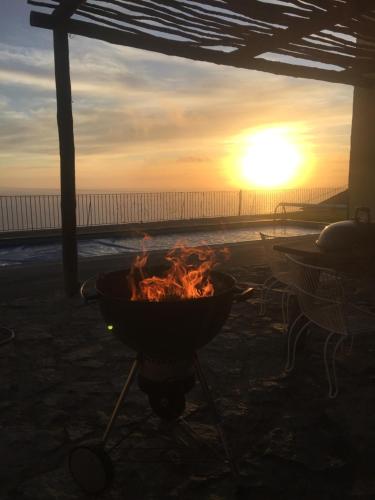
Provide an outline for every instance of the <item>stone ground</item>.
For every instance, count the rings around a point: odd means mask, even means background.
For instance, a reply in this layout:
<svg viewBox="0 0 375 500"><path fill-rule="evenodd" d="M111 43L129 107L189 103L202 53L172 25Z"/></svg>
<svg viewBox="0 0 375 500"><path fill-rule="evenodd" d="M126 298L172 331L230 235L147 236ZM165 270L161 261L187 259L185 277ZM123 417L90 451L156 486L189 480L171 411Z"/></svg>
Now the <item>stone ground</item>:
<svg viewBox="0 0 375 500"><path fill-rule="evenodd" d="M322 361L322 333L314 332L298 353L296 369L288 377L284 373L286 338L281 334L279 297L275 296L266 316L258 317L256 298L249 302L234 304L229 318L221 333L200 352L201 361L223 420L226 434L239 468L239 479L234 479L222 459L223 453L198 383L188 395L185 419L199 439L193 440L182 428L160 429L159 421L150 410L146 396L134 385L116 423L109 445L116 472L112 488L99 498L111 500L128 499L232 500L375 499L375 396L373 388L375 379L374 342L369 336L356 339L350 358L341 352L338 361L340 392L335 401L327 398L328 389ZM65 299L60 291L0 298L1 324L15 328L16 340L0 347L1 396L0 401L0 500L67 500L88 498L77 488L68 471L67 456L70 448L79 442L101 436L134 354L106 332L96 304L83 305L79 299ZM227 269L241 281L262 282L266 276L265 265L232 265Z"/></svg>

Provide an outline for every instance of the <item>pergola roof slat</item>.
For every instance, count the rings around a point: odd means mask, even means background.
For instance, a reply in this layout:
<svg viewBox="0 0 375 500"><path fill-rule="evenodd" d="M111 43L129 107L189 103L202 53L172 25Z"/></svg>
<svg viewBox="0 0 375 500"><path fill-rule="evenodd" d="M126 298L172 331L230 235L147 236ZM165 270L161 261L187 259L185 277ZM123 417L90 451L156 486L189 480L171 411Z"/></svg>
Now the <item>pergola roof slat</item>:
<svg viewBox="0 0 375 500"><path fill-rule="evenodd" d="M206 30L206 32L200 33L197 31L187 23L183 27L179 22L174 24L168 20L163 29L163 33L175 35L185 35L186 37L195 38L195 41L204 40L213 40L220 41L219 33L212 32L211 30ZM128 15L119 13L112 9L106 11L106 17L116 21L119 23L123 22L131 24L136 28L136 32L140 27L139 31L150 30L158 31L158 25L153 25L142 22L145 18L145 16L140 16L135 19ZM99 17L103 10L104 9L88 5L86 5L77 11L78 15L85 16L89 13L97 14ZM231 43L235 43L235 37L232 35L225 35L225 37L231 39ZM98 17L96 18L100 21L98 22L104 22ZM156 20L161 19L156 17L154 19ZM121 27L118 23L117 27ZM148 19L152 19L150 16Z"/></svg>
<svg viewBox="0 0 375 500"><path fill-rule="evenodd" d="M162 5L155 6L149 5L139 5L137 8L137 12L156 17L159 17L167 22L185 22L189 24L194 24L203 28L213 29L216 25L218 27L222 26L230 27L231 24L220 19L210 19L209 24L204 20L200 20L190 14L185 13L182 9L178 14L166 8ZM131 10L131 8L128 3L126 3L120 0L112 0L112 5L122 8L126 7Z"/></svg>
<svg viewBox="0 0 375 500"><path fill-rule="evenodd" d="M335 2L331 2L332 4L325 12L317 11L308 18L306 19L301 19L298 23L291 24L289 28L275 36L263 47L264 51L275 50L275 48L285 47L288 43L302 38L315 32L318 32L325 28L332 26L341 20L347 18L348 6L346 3L339 6ZM252 50L250 55L253 57L260 54Z"/></svg>
<svg viewBox="0 0 375 500"><path fill-rule="evenodd" d="M32 25L50 29L61 28L70 33L152 51L225 65L267 71L272 73L373 87L375 80L367 76L375 70L375 8L373 0L289 0L285 2L274 2L270 0L136 0L47 0L28 0L31 5L42 7L44 12L34 12L31 16ZM332 65L342 67L343 71L329 69ZM291 65L285 56L292 56L294 61ZM270 60L265 54L275 54L274 60Z"/></svg>

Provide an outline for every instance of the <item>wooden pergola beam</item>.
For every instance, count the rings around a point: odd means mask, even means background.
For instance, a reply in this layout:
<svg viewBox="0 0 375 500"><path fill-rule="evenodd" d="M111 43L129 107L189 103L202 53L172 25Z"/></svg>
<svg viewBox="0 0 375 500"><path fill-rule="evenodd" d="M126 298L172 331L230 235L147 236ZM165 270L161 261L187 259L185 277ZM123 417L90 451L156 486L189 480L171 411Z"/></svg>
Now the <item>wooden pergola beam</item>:
<svg viewBox="0 0 375 500"><path fill-rule="evenodd" d="M62 223L62 254L65 292L67 296L72 296L79 290L78 269L78 258L76 232L76 201L75 178L75 153L71 88L69 58L69 50L68 33L63 29L55 28L53 33L57 109L57 121L59 138L60 156L61 211Z"/></svg>
<svg viewBox="0 0 375 500"><path fill-rule="evenodd" d="M66 296L74 296L78 291L80 286L78 276L78 258L76 228L76 197L75 174L75 153L71 89L68 32L66 28L66 24L79 6L83 4L85 0L66 0L57 5L50 16L51 26L53 34L57 111L57 119L60 154L60 178L61 200L62 240L62 253L64 284Z"/></svg>
<svg viewBox="0 0 375 500"><path fill-rule="evenodd" d="M374 87L375 81L357 75L350 71L338 71L323 69L316 67L301 66L262 59L244 57L236 52L232 53L226 53L202 48L197 45L188 44L158 37L153 37L152 43L149 35L135 34L118 29L110 28L92 23L72 19L64 22L64 29L69 33L108 42L113 44L126 46L185 58L241 68L255 70L280 75L304 78L344 84L355 85L366 87ZM32 26L48 29L55 29L55 22L51 15L32 11L30 15L30 22Z"/></svg>
<svg viewBox="0 0 375 500"><path fill-rule="evenodd" d="M56 23L59 24L64 22L71 18L74 13L86 0L64 0L54 9L51 15L54 17Z"/></svg>

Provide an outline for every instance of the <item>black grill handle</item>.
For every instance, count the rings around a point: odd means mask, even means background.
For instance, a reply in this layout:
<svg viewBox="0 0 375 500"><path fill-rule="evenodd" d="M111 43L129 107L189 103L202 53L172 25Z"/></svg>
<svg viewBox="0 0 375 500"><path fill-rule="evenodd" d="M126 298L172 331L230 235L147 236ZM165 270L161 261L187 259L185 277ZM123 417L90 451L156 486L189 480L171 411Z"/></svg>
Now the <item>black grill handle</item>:
<svg viewBox="0 0 375 500"><path fill-rule="evenodd" d="M249 287L244 289L236 286L233 300L236 302L243 302L247 300L251 297L254 292L255 289L253 287Z"/></svg>
<svg viewBox="0 0 375 500"><path fill-rule="evenodd" d="M90 288L89 287L90 283L95 282L96 282L96 277L91 277L86 280L83 283L80 288L80 294L85 303L87 303L98 299L99 295L97 291L93 291L92 288L94 287L91 287L91 291L86 289Z"/></svg>

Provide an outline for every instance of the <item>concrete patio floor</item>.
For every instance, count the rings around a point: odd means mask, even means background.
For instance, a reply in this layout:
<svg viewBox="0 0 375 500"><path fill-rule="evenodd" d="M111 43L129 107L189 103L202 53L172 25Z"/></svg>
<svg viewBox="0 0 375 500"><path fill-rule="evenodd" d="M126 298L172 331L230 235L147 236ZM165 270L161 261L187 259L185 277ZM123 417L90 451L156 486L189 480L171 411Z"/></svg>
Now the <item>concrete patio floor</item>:
<svg viewBox="0 0 375 500"><path fill-rule="evenodd" d="M208 499L212 500L247 499L257 500L286 499L354 499L369 500L375 498L375 392L375 343L371 336L357 338L350 357L341 353L338 362L340 393L336 400L329 400L322 358L324 335L314 332L298 353L296 370L286 377L284 372L286 339L281 332L279 298L275 295L265 317L257 316L256 299L233 305L232 312L221 333L200 352L201 361L223 419L224 428L241 474L236 481L222 460L223 454L211 417L198 383L187 396L186 420L200 439L181 445L181 429L160 431L159 419L151 413L146 396L134 385L122 409L108 446L122 442L112 453L116 473L112 488L100 497L106 499ZM87 498L77 487L68 472L67 457L70 448L83 440L100 437L130 366L134 354L105 331L97 305L83 305L80 299L65 299L59 285L59 272L39 266L39 277L36 269L26 271L26 285L22 288L22 268L12 281L12 274L3 277L0 304L1 324L15 329L16 341L0 346L1 408L0 499L5 500L65 500ZM240 281L263 282L267 272L258 243L235 254L225 268ZM83 263L83 275L108 266L114 268L114 261Z"/></svg>

